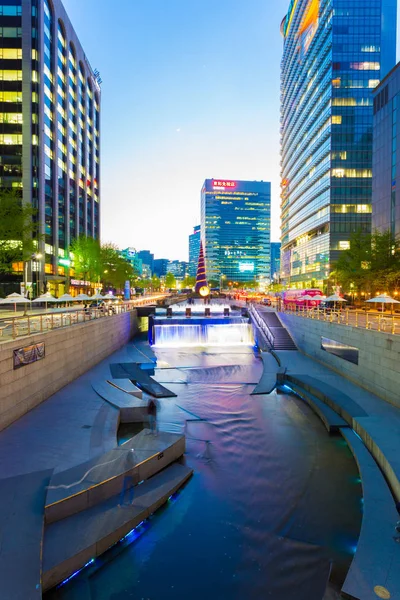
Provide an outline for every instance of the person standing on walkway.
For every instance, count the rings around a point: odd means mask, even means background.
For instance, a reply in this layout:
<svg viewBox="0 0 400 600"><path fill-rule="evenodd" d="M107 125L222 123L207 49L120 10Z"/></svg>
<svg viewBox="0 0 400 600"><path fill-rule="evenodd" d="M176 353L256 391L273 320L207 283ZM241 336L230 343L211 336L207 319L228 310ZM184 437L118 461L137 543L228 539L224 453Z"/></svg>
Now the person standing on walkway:
<svg viewBox="0 0 400 600"><path fill-rule="evenodd" d="M157 435L157 407L156 400L152 398L150 398L148 403L147 410L149 421L150 433Z"/></svg>

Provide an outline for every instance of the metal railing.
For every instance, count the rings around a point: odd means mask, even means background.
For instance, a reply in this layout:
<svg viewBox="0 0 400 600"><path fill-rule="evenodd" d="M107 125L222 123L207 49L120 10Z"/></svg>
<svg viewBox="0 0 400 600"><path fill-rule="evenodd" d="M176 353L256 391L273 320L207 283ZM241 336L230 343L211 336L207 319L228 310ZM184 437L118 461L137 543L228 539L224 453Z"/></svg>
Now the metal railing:
<svg viewBox="0 0 400 600"><path fill-rule="evenodd" d="M0 342L37 333L41 333L78 324L85 323L101 318L106 318L132 311L138 307L154 304L158 300L164 299L168 295L164 294L144 297L130 301L119 303L110 303L103 307L97 307L56 309L51 309L46 312L41 312L20 316L16 316L11 311L9 316L0 317Z"/></svg>
<svg viewBox="0 0 400 600"><path fill-rule="evenodd" d="M274 337L268 326L264 320L259 314L255 305L251 304L248 307L249 314L251 315L259 328L266 338L268 342L271 346L271 348L274 348Z"/></svg>
<svg viewBox="0 0 400 600"><path fill-rule="evenodd" d="M400 334L400 314L393 314L355 310L343 309L326 309L298 307L298 310L285 307L281 311L301 317L343 325L393 334Z"/></svg>

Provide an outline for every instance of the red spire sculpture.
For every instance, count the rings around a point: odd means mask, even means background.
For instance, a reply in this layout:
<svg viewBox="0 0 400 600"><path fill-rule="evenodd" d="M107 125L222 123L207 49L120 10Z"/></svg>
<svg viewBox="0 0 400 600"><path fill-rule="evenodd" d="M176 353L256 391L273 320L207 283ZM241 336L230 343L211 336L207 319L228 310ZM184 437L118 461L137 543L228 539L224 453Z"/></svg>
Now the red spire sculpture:
<svg viewBox="0 0 400 600"><path fill-rule="evenodd" d="M200 241L200 247L198 264L197 271L195 289L195 293L199 293L200 289L204 287L208 287L207 282L205 268L205 262L202 241Z"/></svg>

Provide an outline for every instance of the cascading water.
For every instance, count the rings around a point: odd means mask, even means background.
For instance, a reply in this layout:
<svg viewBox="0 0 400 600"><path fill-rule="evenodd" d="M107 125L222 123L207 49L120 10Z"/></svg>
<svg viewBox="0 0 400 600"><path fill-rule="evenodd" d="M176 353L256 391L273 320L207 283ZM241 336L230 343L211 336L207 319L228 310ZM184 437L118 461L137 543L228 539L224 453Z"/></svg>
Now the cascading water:
<svg viewBox="0 0 400 600"><path fill-rule="evenodd" d="M203 324L155 324L154 330L155 338L155 346L160 347L221 346L244 345L249 346L254 345L254 341L252 327L244 318L242 322L230 322L222 324L214 324L205 320Z"/></svg>

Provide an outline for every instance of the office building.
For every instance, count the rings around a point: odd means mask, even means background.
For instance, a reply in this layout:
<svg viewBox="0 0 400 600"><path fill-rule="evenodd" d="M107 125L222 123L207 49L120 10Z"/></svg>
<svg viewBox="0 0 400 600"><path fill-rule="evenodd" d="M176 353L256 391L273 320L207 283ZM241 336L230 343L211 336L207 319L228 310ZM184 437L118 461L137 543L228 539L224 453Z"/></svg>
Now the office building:
<svg viewBox="0 0 400 600"><path fill-rule="evenodd" d="M32 281L36 272L39 293L47 283L48 291L62 293L68 285L69 269L69 245L74 238L82 234L99 238L100 232L100 77L92 69L60 0L6 0L0 8L1 40L0 61L0 187L20 190L23 202L37 209L41 235L35 257L28 265L28 281Z"/></svg>
<svg viewBox="0 0 400 600"><path fill-rule="evenodd" d="M142 276L143 272L143 267L142 260L138 256L138 254L134 248L130 247L125 249L120 252L122 258L129 262L138 276Z"/></svg>
<svg viewBox="0 0 400 600"><path fill-rule="evenodd" d="M168 266L169 260L167 259L161 258L163 259L154 259L153 266L153 274L160 278L165 277L168 271Z"/></svg>
<svg viewBox="0 0 400 600"><path fill-rule="evenodd" d="M201 230L201 226L199 225L194 227L193 233L189 235L189 259L188 272L190 276L194 277L196 276L199 254L200 248Z"/></svg>
<svg viewBox="0 0 400 600"><path fill-rule="evenodd" d="M396 28L396 0L292 0L281 28L284 39L284 48L281 66L281 167L282 174L281 217L281 275L285 283L298 287L313 285L322 286L342 250L349 248L351 234L356 231L369 232L371 228L373 90L393 66L395 62Z"/></svg>
<svg viewBox="0 0 400 600"><path fill-rule="evenodd" d="M143 268L147 267L146 272L150 278L153 273L154 265L154 254L152 253L148 250L143 250L138 252L138 257L142 260Z"/></svg>
<svg viewBox="0 0 400 600"><path fill-rule="evenodd" d="M374 90L374 118L373 141L373 183L372 206L372 224L373 230L390 231L393 238L400 235L400 203L397 199L397 172L400 176L400 128L398 135L397 130L399 126L397 121L400 117L400 62L382 81L380 85Z"/></svg>
<svg viewBox="0 0 400 600"><path fill-rule="evenodd" d="M173 275L178 279L184 279L185 277L188 273L188 263L185 261L174 260L168 262L167 271L167 272L172 274Z"/></svg>
<svg viewBox="0 0 400 600"><path fill-rule="evenodd" d="M280 262L281 242L271 242L271 248L270 252L271 260L271 281L273 282L279 278L280 268Z"/></svg>
<svg viewBox="0 0 400 600"><path fill-rule="evenodd" d="M237 181L218 179L206 179L201 192L201 235L205 256L207 280L212 283L224 279L225 283L266 279L270 279L270 220L271 198L270 183L259 181Z"/></svg>

